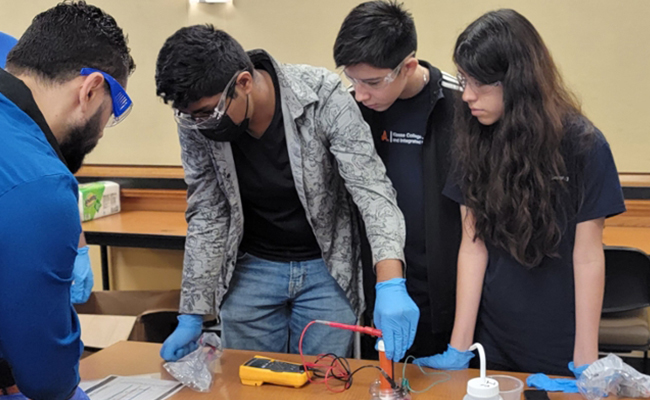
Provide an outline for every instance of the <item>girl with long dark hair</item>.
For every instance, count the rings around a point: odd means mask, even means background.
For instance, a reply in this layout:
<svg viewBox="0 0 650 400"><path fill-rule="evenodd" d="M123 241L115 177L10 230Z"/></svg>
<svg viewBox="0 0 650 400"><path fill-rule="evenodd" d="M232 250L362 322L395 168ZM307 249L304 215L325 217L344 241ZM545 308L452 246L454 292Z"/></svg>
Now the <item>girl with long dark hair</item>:
<svg viewBox="0 0 650 400"><path fill-rule="evenodd" d="M604 257L602 243L603 219L626 211L618 176L609 146L603 135L582 113L577 102L564 85L550 54L537 31L527 19L513 10L503 9L485 14L467 27L457 40L454 55L460 85L463 90L456 121L457 145L453 156L458 160L455 179L447 184L444 194L461 204L463 235L459 256L455 323L450 345L446 353L418 360L418 364L447 369L466 368L472 355L467 349L474 340L483 343L490 369L561 374L578 373L598 357L598 329L604 289Z"/></svg>

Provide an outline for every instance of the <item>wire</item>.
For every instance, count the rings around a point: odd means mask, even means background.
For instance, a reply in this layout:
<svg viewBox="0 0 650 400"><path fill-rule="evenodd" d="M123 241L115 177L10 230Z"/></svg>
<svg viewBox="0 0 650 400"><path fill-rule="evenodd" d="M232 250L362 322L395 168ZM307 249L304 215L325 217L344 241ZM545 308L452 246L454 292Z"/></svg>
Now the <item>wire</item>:
<svg viewBox="0 0 650 400"><path fill-rule="evenodd" d="M378 370L382 375L390 384L392 389L398 389L398 385L396 383L383 369L376 365L372 365L368 364L370 365L365 365L358 368L350 374L350 385L352 380L352 376L361 370L367 368L374 368Z"/></svg>
<svg viewBox="0 0 650 400"><path fill-rule="evenodd" d="M313 373L313 377L321 379L323 381L316 381L312 378L312 374L308 374L309 383L323 383L329 391L336 393L340 393L350 388L353 382L353 376L362 369L371 368L377 369L390 384L393 389L399 388L398 386L388 373L378 366L374 365L364 365L352 371L348 361L345 357L340 357L332 353L322 354L318 355L313 363L308 363L305 359L302 346L304 337L307 329L319 321L312 321L306 325L301 334L299 344L299 351L304 369ZM332 379L342 382L343 386L339 391L329 386Z"/></svg>
<svg viewBox="0 0 650 400"><path fill-rule="evenodd" d="M420 365L414 364L412 365L417 365L423 375L428 376L441 375L446 377L441 380L432 382L428 387L422 390L416 390L411 387L409 382L406 376L406 367L409 361L415 360L415 356L409 355L404 361L403 365L402 374L402 387L406 388L409 392L416 393L422 393L426 392L435 386L441 383L447 382L451 379L451 375L445 372L438 371L428 372L423 369Z"/></svg>
<svg viewBox="0 0 650 400"><path fill-rule="evenodd" d="M428 376L434 376L439 375L445 378L432 382L429 386L422 390L416 390L411 387L410 383L406 377L406 367L409 361L415 360L415 357L410 355L404 361L402 371L401 387L395 381L388 372L376 365L364 365L352 371L347 359L336 355L332 353L323 354L319 354L311 364L307 362L303 353L303 340L306 332L313 324L326 322L328 321L312 321L306 325L301 334L299 344L299 351L302 363L306 371L310 371L313 373L308 375L309 382L314 383L323 383L329 391L336 393L340 393L350 388L353 382L353 376L362 369L371 368L377 369L390 384L392 389L397 390L404 389L408 392L417 393L423 393L428 391L435 386L441 383L447 382L451 379L451 375L445 372L439 371L427 372L419 365L417 365L423 375ZM344 383L340 390L336 390L329 385L332 379ZM322 379L322 381L313 380L312 377ZM393 365L392 376L394 376L394 363Z"/></svg>

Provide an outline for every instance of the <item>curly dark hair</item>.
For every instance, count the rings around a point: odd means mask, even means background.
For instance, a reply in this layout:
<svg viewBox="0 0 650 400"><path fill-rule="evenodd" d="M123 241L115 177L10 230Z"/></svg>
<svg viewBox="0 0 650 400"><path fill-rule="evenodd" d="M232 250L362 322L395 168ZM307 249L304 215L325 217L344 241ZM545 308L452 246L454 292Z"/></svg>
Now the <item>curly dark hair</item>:
<svg viewBox="0 0 650 400"><path fill-rule="evenodd" d="M163 99L165 103L171 102L174 108L185 108L190 104L203 98L213 96L222 92L229 81L236 72L244 70L253 73L254 66L246 52L236 40L223 30L216 29L212 24L191 26L181 28L166 40L158 55L155 74L156 94Z"/></svg>
<svg viewBox="0 0 650 400"><path fill-rule="evenodd" d="M127 78L135 70L135 64L127 44L127 38L112 16L95 6L88 4L84 1L74 1L66 0L36 16L16 45L7 56L6 68L13 73L34 73L45 79L57 82L64 82L77 76L82 68L87 67L99 69L109 74L122 83L126 82Z"/></svg>
<svg viewBox="0 0 650 400"><path fill-rule="evenodd" d="M525 267L538 266L544 257L558 257L558 248L563 232L567 209L563 202L569 189L567 164L575 160L568 159L575 149L568 151L566 135L570 125L575 127L575 121L587 121L582 126L582 135L586 136L594 129L592 124L583 117L577 100L566 88L549 52L542 39L532 24L523 16L511 9L499 9L485 14L468 26L459 37L455 45L454 60L457 66L470 76L484 84L501 82L503 89L504 114L495 124L488 126L481 125L466 105L460 103L456 117L457 139L455 149L458 165L459 180L466 206L474 213L476 237L506 251Z"/></svg>

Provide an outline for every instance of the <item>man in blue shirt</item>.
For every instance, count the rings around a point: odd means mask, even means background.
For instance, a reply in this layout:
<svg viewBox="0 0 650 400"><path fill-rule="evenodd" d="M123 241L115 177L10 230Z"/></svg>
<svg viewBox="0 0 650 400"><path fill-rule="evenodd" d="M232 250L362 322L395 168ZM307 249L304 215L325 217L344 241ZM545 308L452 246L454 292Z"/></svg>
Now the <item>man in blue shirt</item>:
<svg viewBox="0 0 650 400"><path fill-rule="evenodd" d="M73 276L73 282L71 288L71 299L73 303L85 303L88 299L92 291L94 280L90 262L89 251L83 232L81 233L77 255L74 263ZM10 50L14 47L17 42L15 38L0 31L0 68L5 68L6 58Z"/></svg>
<svg viewBox="0 0 650 400"><path fill-rule="evenodd" d="M6 70L0 70L0 207L0 325L0 358L12 371L17 387L7 387L12 378L7 368L0 369L0 396L20 390L23 395L34 400L87 399L86 395L77 386L79 381L78 364L83 347L78 320L71 303L70 288L81 229L77 204L77 183L73 173L79 169L86 154L94 148L108 123L118 122L126 116L131 103L123 88L134 67L124 35L113 18L98 8L82 2L66 2L38 15L7 57Z"/></svg>

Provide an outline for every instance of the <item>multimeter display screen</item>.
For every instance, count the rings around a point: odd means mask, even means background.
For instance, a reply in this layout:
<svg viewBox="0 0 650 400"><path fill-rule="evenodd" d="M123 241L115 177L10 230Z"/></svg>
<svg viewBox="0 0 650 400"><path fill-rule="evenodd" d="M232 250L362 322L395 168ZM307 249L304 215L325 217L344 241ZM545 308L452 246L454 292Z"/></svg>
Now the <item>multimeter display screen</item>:
<svg viewBox="0 0 650 400"><path fill-rule="evenodd" d="M253 358L244 364L245 366L257 368L267 369L276 372L288 372L301 373L305 372L304 368L302 365L271 360L263 358Z"/></svg>

